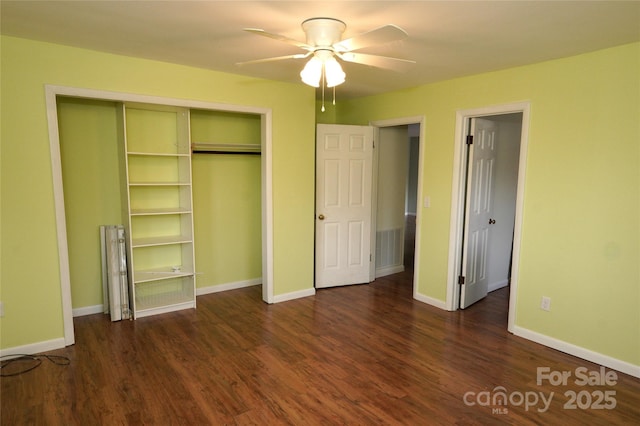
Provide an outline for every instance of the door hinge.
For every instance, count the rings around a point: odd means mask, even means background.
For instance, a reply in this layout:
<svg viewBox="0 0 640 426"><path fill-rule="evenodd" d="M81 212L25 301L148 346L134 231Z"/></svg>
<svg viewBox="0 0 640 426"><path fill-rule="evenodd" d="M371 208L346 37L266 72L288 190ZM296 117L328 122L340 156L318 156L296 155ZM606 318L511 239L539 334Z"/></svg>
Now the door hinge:
<svg viewBox="0 0 640 426"><path fill-rule="evenodd" d="M375 149L375 140L372 140L372 148Z"/></svg>
<svg viewBox="0 0 640 426"><path fill-rule="evenodd" d="M458 284L460 285L464 285L465 283L465 277L461 275L458 278Z"/></svg>
<svg viewBox="0 0 640 426"><path fill-rule="evenodd" d="M370 252L369 260L371 263L372 259L372 255Z"/></svg>
<svg viewBox="0 0 640 426"><path fill-rule="evenodd" d="M466 140L466 144L469 145L473 144L473 135L467 135Z"/></svg>

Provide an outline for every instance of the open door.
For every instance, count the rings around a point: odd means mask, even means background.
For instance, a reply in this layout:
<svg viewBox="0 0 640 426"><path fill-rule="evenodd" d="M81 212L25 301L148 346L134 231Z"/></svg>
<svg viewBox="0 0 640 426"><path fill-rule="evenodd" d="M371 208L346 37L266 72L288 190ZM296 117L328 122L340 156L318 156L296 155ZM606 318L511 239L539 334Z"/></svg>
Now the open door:
<svg viewBox="0 0 640 426"><path fill-rule="evenodd" d="M495 162L497 157L496 146L496 125L491 121L479 118L472 118L470 126L470 132L467 140L469 150L467 175L464 237L461 274L459 280L461 290L460 297L460 308L465 308L487 296L488 290L487 258L492 226L496 222L492 216L493 210Z"/></svg>
<svg viewBox="0 0 640 426"><path fill-rule="evenodd" d="M336 125L318 125L316 144L316 288L321 288L370 282L372 207L373 133L373 128L366 126Z"/></svg>

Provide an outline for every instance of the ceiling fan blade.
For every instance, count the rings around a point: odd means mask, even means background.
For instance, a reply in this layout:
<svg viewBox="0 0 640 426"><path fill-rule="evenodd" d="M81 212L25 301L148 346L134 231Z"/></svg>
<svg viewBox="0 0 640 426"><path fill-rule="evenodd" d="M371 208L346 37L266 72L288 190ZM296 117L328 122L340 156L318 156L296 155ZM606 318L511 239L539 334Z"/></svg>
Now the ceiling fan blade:
<svg viewBox="0 0 640 426"><path fill-rule="evenodd" d="M406 71L409 65L417 63L415 61L397 58L375 55L350 52L339 54L337 54L339 58L347 62L357 63L360 64L397 71Z"/></svg>
<svg viewBox="0 0 640 426"><path fill-rule="evenodd" d="M244 28L244 31L270 38L293 45L309 51L313 50L313 47L307 44L285 36L277 34L267 32L262 29L250 28Z"/></svg>
<svg viewBox="0 0 640 426"><path fill-rule="evenodd" d="M308 53L303 53L283 56L266 58L247 61L239 62L235 64L239 66L249 64L262 63L282 60L289 59L303 59L311 55L313 52L306 52Z"/></svg>
<svg viewBox="0 0 640 426"><path fill-rule="evenodd" d="M389 24L372 30L334 44L333 47L337 52L345 52L352 51L371 46L401 40L409 36L404 30L397 26Z"/></svg>

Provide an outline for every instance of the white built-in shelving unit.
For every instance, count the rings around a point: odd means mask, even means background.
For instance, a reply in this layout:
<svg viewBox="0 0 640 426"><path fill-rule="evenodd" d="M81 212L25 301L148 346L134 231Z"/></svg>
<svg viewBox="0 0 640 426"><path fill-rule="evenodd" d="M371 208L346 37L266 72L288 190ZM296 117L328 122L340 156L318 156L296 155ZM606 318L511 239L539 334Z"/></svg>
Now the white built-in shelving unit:
<svg viewBox="0 0 640 426"><path fill-rule="evenodd" d="M123 103L120 109L121 136L123 140L124 171L126 186L126 198L122 204L126 207L130 293L134 318L195 307L195 267L192 198L191 154L189 109L184 108L142 104Z"/></svg>

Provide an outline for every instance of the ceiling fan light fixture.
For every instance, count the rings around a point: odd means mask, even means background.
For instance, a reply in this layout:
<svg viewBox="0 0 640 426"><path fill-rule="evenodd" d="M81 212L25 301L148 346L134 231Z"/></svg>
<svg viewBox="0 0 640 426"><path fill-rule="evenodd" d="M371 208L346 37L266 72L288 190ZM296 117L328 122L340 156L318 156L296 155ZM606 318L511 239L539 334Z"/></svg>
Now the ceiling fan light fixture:
<svg viewBox="0 0 640 426"><path fill-rule="evenodd" d="M333 56L324 63L324 67L327 85L327 87L334 87L341 84L345 82L346 75L337 60Z"/></svg>
<svg viewBox="0 0 640 426"><path fill-rule="evenodd" d="M334 87L345 82L346 75L338 62L330 52L322 50L315 52L314 56L310 59L300 73L301 78L304 83L313 87L319 87L323 74L323 72L327 87Z"/></svg>
<svg viewBox="0 0 640 426"><path fill-rule="evenodd" d="M301 78L304 83L310 86L315 87L319 87L323 69L323 64L321 60L314 56L307 63L303 69L300 73Z"/></svg>

